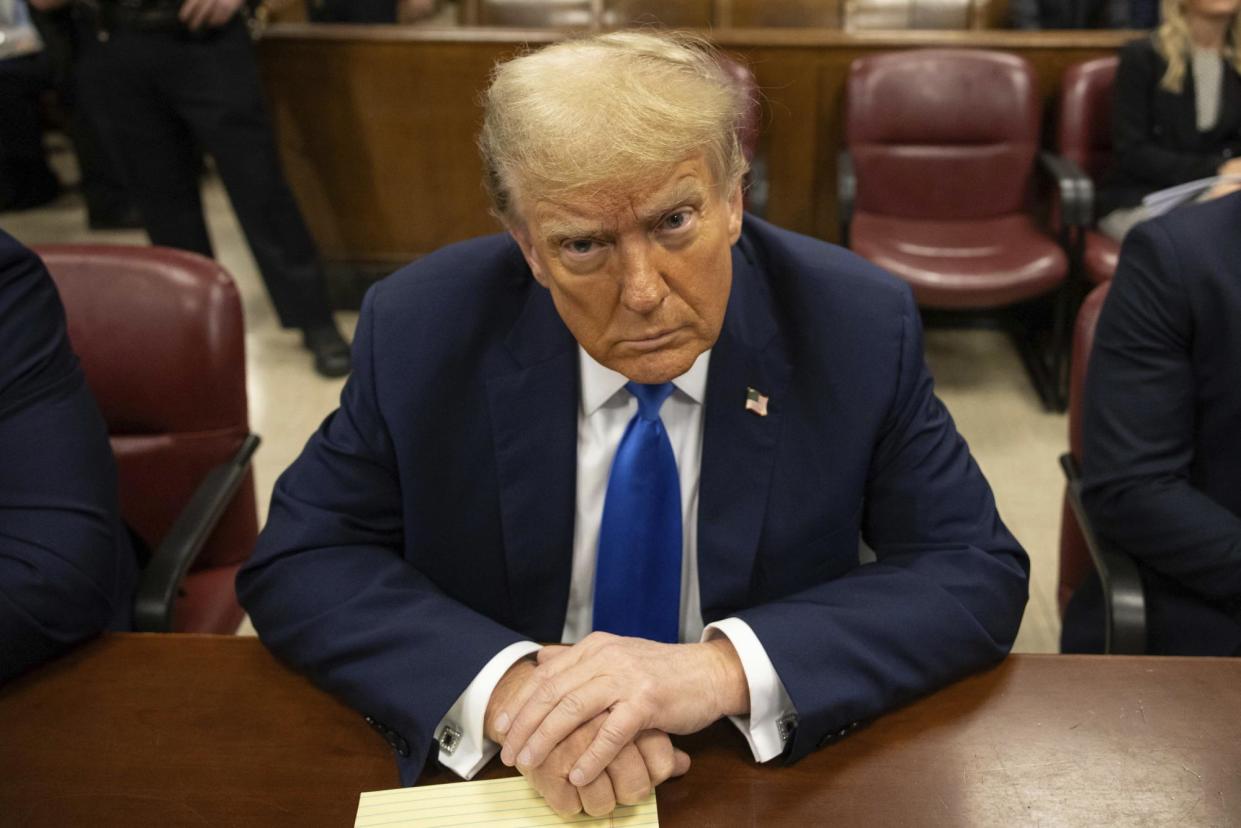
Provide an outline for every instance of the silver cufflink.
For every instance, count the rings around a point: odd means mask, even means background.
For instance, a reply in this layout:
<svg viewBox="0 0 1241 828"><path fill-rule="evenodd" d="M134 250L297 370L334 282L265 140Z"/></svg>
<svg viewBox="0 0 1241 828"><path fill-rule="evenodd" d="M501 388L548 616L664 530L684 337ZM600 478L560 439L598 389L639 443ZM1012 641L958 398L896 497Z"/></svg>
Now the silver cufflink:
<svg viewBox="0 0 1241 828"><path fill-rule="evenodd" d="M792 714L780 718L777 722L777 731L783 745L787 743L795 730L798 720L796 715Z"/></svg>
<svg viewBox="0 0 1241 828"><path fill-rule="evenodd" d="M453 754L460 744L462 736L462 731L454 725L445 725L438 737L439 748L442 753L449 756Z"/></svg>

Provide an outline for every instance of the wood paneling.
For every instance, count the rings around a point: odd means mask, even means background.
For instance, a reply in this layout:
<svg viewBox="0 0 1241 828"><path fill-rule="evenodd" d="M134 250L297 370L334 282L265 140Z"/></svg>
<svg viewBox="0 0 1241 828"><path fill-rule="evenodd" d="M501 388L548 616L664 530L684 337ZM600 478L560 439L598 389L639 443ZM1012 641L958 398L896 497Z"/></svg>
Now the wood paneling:
<svg viewBox="0 0 1241 828"><path fill-rule="evenodd" d="M562 36L553 30L341 26L284 24L272 26L259 45L265 85L271 101L280 149L291 184L326 260L337 263L402 263L451 242L497 230L480 184L481 168L474 140L480 117L478 98L494 62ZM769 28L719 30L710 35L719 46L751 66L766 97L763 136L770 180L768 217L781 226L829 240L836 239L835 159L841 144L840 110L850 61L863 55L898 49L938 47L999 49L1023 55L1035 65L1044 101L1051 102L1067 65L1112 52L1137 32L1064 32L956 31L858 32Z"/></svg>

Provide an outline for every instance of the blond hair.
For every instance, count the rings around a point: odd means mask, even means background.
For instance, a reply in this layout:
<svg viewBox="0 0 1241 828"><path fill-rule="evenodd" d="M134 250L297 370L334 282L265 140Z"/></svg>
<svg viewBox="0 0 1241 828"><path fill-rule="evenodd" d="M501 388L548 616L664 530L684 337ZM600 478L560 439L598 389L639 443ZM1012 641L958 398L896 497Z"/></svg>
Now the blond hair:
<svg viewBox="0 0 1241 828"><path fill-rule="evenodd" d="M719 192L727 195L747 171L736 128L749 102L719 63L718 53L703 39L685 33L622 31L564 41L497 65L483 99L484 121L478 141L485 167L485 184L497 215L508 224L515 218L515 196L539 198L618 185L654 182L692 154L702 152Z"/></svg>
<svg viewBox="0 0 1241 828"><path fill-rule="evenodd" d="M1178 94L1182 91L1187 62L1192 46L1188 22L1184 12L1184 0L1161 0L1161 14L1162 22L1153 35L1155 47L1167 64L1167 68L1159 85L1166 90ZM1234 15L1227 33L1223 52L1224 56L1237 72L1241 73L1241 51L1236 46L1241 42L1241 14Z"/></svg>

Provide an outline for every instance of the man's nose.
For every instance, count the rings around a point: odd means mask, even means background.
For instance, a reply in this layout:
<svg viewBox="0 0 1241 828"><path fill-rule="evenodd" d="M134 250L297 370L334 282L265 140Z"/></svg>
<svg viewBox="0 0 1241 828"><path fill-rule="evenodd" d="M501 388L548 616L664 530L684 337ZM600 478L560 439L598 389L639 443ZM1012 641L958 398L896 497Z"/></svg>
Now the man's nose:
<svg viewBox="0 0 1241 828"><path fill-rule="evenodd" d="M648 245L641 245L637 248L626 251L621 262L623 268L621 294L621 300L625 307L638 314L647 314L658 308L670 291L660 269L658 258Z"/></svg>

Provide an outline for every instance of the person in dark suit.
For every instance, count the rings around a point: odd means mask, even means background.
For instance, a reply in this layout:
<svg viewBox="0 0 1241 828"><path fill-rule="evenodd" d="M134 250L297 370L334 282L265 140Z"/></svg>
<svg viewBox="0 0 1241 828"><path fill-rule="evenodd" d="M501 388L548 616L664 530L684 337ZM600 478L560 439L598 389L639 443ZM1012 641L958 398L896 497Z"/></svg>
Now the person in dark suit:
<svg viewBox="0 0 1241 828"><path fill-rule="evenodd" d="M90 393L68 340L63 309L54 284L37 256L0 230L0 416L0 643L0 684L106 629L125 629L130 625L132 596L136 583L136 558L119 515L116 470L103 419Z"/></svg>
<svg viewBox="0 0 1241 828"><path fill-rule="evenodd" d="M1096 208L1101 231L1119 241L1132 226L1148 217L1141 203L1144 196L1154 191L1218 174L1241 174L1241 57L1236 40L1239 0L1165 0L1163 7L1164 20L1156 32L1121 48L1114 89L1112 166L1101 182Z"/></svg>
<svg viewBox="0 0 1241 828"><path fill-rule="evenodd" d="M364 301L355 341L355 368L341 402L276 486L268 524L237 582L240 596L266 646L362 712L398 753L402 781L413 784L434 744L438 761L468 778L496 753L521 769L558 812L604 814L690 766L668 738L731 716L759 760L802 757L886 710L1004 658L1016 634L1027 595L1028 559L1000 520L988 486L932 387L923 359L918 310L906 285L845 250L742 216L741 183L746 167L735 130L747 104L706 44L682 35L621 32L564 42L500 66L488 91L481 143L493 202L509 233L445 247L372 287ZM860 536L878 559L860 564Z"/></svg>
<svg viewBox="0 0 1241 828"><path fill-rule="evenodd" d="M107 152L119 166L152 243L213 256L213 247L203 213L200 184L203 151L210 153L283 328L299 328L316 371L326 377L344 376L350 369L349 349L332 318L325 275L312 238L282 172L253 49L239 0L31 0L34 6L48 12L73 2L82 47L77 66L79 105L87 108Z"/></svg>
<svg viewBox="0 0 1241 828"><path fill-rule="evenodd" d="M1241 195L1233 194L1160 217L1135 228L1123 246L1116 274L1099 320L1086 378L1083 429L1083 500L1099 539L1133 555L1138 561L1145 590L1149 653L1194 655L1241 655L1241 383L1237 382L1241 358L1241 235ZM1068 652L1101 652L1103 602L1096 575L1076 591L1064 617L1063 646Z"/></svg>

